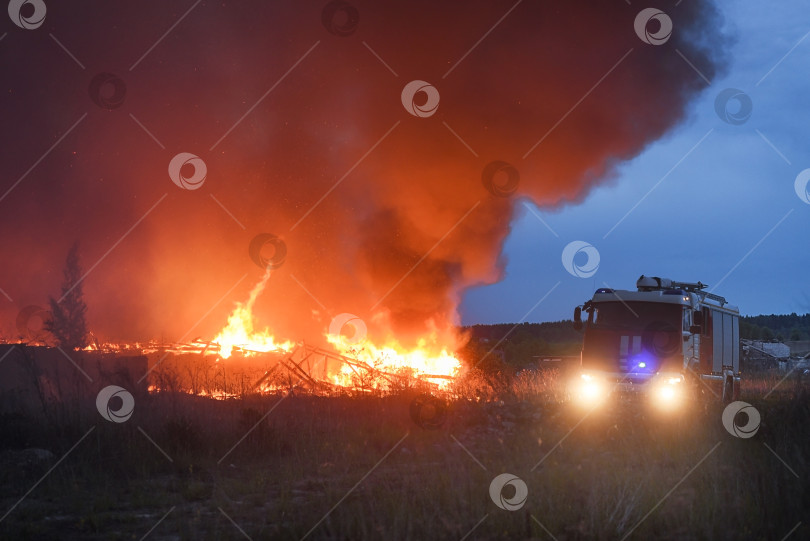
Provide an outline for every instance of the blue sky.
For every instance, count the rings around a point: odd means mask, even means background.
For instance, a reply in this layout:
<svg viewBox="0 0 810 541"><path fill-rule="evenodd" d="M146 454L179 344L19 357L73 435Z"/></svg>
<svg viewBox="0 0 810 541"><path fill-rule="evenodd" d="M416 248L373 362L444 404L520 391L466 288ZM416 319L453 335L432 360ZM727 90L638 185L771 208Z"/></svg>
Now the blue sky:
<svg viewBox="0 0 810 541"><path fill-rule="evenodd" d="M589 298L597 287L633 289L639 274L663 276L682 281L701 281L739 307L743 314L810 312L809 252L810 206L798 197L793 185L799 173L810 167L810 142L807 125L810 114L810 9L805 1L768 3L735 0L720 4L726 26L721 30L731 38L727 73L713 81L691 105L686 121L633 160L620 166L617 178L591 191L582 203L558 209L538 208L523 201L503 252L508 261L503 281L466 292L461 308L463 324L555 320L570 318L574 306ZM587 278L575 277L564 269L560 256L565 246L576 239L590 243L599 251L600 263L596 273ZM747 121L736 126L722 121L715 110L715 99L725 88L737 88L749 96L754 109ZM733 115L739 105L732 100L727 109ZM583 264L587 256L580 254L574 263Z"/></svg>

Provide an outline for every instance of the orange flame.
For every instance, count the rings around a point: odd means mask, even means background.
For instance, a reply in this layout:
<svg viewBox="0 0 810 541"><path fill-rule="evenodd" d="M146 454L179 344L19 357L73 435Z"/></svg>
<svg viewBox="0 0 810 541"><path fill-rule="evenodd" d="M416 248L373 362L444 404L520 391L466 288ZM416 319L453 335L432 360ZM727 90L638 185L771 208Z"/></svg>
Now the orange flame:
<svg viewBox="0 0 810 541"><path fill-rule="evenodd" d="M420 339L416 347L410 350L405 350L394 340L390 340L386 344L379 346L366 339L359 340L349 339L342 335L327 334L326 338L341 355L355 359L380 372L395 374L409 374L422 379L431 381L441 388L446 388L454 377L458 376L461 366L461 362L445 349L431 348L427 339ZM350 365L343 365L339 374L333 376L333 382L339 385L350 386L357 374Z"/></svg>
<svg viewBox="0 0 810 541"><path fill-rule="evenodd" d="M234 348L240 348L248 354L252 352L289 351L294 347L294 343L287 341L278 343L267 327L261 332L254 332L252 309L258 296L263 292L272 270L268 267L263 277L253 288L246 303L237 303L236 307L228 319L228 323L212 341L220 346L219 355L226 360L231 356Z"/></svg>

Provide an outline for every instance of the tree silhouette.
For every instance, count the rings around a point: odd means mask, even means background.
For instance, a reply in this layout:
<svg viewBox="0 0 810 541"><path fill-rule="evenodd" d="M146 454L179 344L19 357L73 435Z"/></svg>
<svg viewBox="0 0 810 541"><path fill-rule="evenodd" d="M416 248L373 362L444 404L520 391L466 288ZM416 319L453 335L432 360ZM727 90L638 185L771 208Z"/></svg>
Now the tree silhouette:
<svg viewBox="0 0 810 541"><path fill-rule="evenodd" d="M79 259L79 244L75 242L68 253L63 273L64 279L61 289L62 294L59 299L49 298L52 316L46 323L45 327L55 338L59 346L68 349L84 348L87 344L86 305L83 299L82 279L82 272Z"/></svg>

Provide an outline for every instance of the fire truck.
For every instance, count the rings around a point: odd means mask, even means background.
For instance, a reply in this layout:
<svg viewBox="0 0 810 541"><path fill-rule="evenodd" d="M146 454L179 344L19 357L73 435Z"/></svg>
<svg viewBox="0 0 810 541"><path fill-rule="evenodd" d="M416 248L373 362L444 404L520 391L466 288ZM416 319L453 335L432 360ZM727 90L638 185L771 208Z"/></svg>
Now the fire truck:
<svg viewBox="0 0 810 541"><path fill-rule="evenodd" d="M611 397L627 395L648 397L655 406L667 409L676 408L691 396L717 396L727 403L738 398L740 385L739 309L721 296L705 291L708 285L673 281L669 279L642 275L636 282L637 291L598 288L592 298L574 310L574 327L584 331L580 370L574 381L573 395L583 404L597 404Z"/></svg>

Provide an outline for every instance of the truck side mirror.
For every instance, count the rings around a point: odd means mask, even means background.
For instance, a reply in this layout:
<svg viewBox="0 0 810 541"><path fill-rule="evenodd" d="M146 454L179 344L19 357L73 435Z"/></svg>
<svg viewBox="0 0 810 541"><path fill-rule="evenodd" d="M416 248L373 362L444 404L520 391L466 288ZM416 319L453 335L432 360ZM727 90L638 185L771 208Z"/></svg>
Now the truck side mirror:
<svg viewBox="0 0 810 541"><path fill-rule="evenodd" d="M691 325L689 329L690 333L693 334L700 334L702 329L700 325Z"/></svg>
<svg viewBox="0 0 810 541"><path fill-rule="evenodd" d="M693 323L697 326L702 326L704 322L703 319L703 312L699 310L695 310L693 313Z"/></svg>
<svg viewBox="0 0 810 541"><path fill-rule="evenodd" d="M574 329L578 331L582 329L583 325L581 317L581 307L577 306L574 311L574 318L573 325Z"/></svg>

